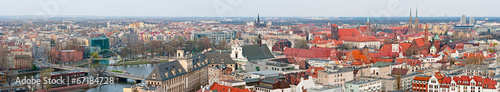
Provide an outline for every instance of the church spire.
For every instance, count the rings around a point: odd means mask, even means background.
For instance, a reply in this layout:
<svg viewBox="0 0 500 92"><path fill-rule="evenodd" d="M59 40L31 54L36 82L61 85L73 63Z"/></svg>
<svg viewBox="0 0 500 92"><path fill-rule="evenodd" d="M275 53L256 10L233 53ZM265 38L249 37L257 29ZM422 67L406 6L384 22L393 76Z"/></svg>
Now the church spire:
<svg viewBox="0 0 500 92"><path fill-rule="evenodd" d="M369 13L367 13L367 25L366 23L367 27L367 28L366 32L367 30L366 35L369 36L371 31L370 24L369 19L370 21L369 17Z"/></svg>
<svg viewBox="0 0 500 92"><path fill-rule="evenodd" d="M412 19L413 21L411 11L411 6L410 8L410 15L409 19L408 32L406 33L414 32L412 30L413 28L412 25L413 27L412 22L413 22Z"/></svg>
<svg viewBox="0 0 500 92"><path fill-rule="evenodd" d="M415 25L416 26L415 29L417 31L421 30L420 29L420 27L418 17L418 7L416 8L416 12Z"/></svg>

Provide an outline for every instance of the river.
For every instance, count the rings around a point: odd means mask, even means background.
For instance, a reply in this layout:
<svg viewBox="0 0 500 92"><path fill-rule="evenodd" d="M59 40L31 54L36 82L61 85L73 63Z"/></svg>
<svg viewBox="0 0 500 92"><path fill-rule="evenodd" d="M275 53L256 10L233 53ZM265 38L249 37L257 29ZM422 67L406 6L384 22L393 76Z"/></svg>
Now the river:
<svg viewBox="0 0 500 92"><path fill-rule="evenodd" d="M157 63L153 64L147 64L131 65L113 66L106 66L106 69L109 70L122 70L126 71L131 74L136 74L141 75L148 76L149 74L154 68L154 67L159 64ZM78 91L95 92L121 92L124 90L121 88L129 87L133 85L134 85L134 80L130 80L130 79L126 81L128 82L115 82L115 84L107 85L100 86L95 88L85 89L80 90ZM113 63L115 61L109 61L110 64L111 63ZM108 62L99 62L102 63L109 63ZM87 68L89 67L87 66L83 66Z"/></svg>
<svg viewBox="0 0 500 92"><path fill-rule="evenodd" d="M72 92L122 92L124 87L129 87L135 84L133 80L128 79L127 81L120 81L113 83L115 84L104 85L97 87L93 88L83 89L65 90L67 91ZM112 66L106 66L106 69L109 70L119 70L126 71L131 74L136 74L141 75L148 76L149 74L154 68L159 63L156 63L152 64L146 64L132 65ZM31 78L31 76L36 77L34 78L39 78L39 73L30 73L28 74L22 74L17 76L21 78L22 78L26 76L27 78ZM115 61L103 61L105 62L100 62L101 64L112 63ZM88 68L89 66L87 65L85 66L82 67ZM11 84L14 86L20 84Z"/></svg>

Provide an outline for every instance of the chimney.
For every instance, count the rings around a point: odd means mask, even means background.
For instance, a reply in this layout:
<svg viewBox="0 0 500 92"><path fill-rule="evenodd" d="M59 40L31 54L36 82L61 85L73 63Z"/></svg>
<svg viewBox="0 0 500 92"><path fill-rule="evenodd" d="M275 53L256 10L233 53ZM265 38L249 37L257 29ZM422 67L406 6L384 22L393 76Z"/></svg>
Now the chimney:
<svg viewBox="0 0 500 92"><path fill-rule="evenodd" d="M229 87L228 92L231 92L231 89Z"/></svg>

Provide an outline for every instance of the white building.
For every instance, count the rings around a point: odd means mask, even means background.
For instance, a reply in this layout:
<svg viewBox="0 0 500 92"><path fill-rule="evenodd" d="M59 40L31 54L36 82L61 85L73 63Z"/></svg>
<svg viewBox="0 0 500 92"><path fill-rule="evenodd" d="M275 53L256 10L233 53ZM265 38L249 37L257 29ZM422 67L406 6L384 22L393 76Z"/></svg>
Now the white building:
<svg viewBox="0 0 500 92"><path fill-rule="evenodd" d="M290 71L294 71L295 69L299 69L299 66L294 64L290 64L278 62L266 60L262 60L258 61L248 61L245 66L245 71L250 72L257 71L261 71L270 70L283 72Z"/></svg>
<svg viewBox="0 0 500 92"><path fill-rule="evenodd" d="M354 80L346 82L345 91L343 92L380 92L382 86L382 82L379 80Z"/></svg>

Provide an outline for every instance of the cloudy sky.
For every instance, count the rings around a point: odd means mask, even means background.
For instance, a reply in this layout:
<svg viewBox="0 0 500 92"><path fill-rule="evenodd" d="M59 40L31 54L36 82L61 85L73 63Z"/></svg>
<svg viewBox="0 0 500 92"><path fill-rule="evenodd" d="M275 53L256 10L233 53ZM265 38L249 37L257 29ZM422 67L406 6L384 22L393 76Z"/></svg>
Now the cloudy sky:
<svg viewBox="0 0 500 92"><path fill-rule="evenodd" d="M413 14L418 7L419 17L440 16L460 16L463 14L468 16L483 17L500 17L500 0L0 0L0 16L11 15L53 15L57 16L72 15L112 16L155 16L178 17L253 17L259 14L266 17L307 17L311 16L322 17L364 17L368 15L375 17L381 17L390 16L394 17L403 16L408 16L411 7Z"/></svg>

